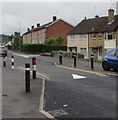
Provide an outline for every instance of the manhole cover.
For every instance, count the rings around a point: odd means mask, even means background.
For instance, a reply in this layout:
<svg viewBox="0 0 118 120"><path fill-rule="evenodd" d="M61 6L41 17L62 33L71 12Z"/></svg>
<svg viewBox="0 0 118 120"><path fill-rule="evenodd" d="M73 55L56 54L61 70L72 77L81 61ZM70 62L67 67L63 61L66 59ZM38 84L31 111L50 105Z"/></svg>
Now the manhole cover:
<svg viewBox="0 0 118 120"><path fill-rule="evenodd" d="M68 113L61 109L59 110L48 111L48 113L55 117L66 115L68 114Z"/></svg>

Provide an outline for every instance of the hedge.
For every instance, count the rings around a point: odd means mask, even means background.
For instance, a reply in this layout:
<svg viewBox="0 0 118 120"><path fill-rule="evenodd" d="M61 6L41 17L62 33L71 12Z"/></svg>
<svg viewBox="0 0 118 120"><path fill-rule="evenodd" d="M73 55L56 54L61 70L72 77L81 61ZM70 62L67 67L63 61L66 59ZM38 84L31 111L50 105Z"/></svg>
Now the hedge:
<svg viewBox="0 0 118 120"><path fill-rule="evenodd" d="M21 52L34 53L48 52L51 52L53 50L59 51L57 50L67 51L67 46L57 45L41 44L35 44L25 43L27 44L22 44L21 47Z"/></svg>

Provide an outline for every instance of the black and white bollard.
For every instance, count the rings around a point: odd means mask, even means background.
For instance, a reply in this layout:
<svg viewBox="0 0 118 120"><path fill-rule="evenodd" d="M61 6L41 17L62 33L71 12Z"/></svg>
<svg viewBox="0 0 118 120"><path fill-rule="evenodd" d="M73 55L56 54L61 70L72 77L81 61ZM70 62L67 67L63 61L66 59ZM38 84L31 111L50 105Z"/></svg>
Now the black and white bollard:
<svg viewBox="0 0 118 120"><path fill-rule="evenodd" d="M31 64L27 63L25 65L25 90L26 92L30 92L30 65Z"/></svg>
<svg viewBox="0 0 118 120"><path fill-rule="evenodd" d="M93 63L94 56L95 55L91 54L91 68L93 71L94 67L94 61Z"/></svg>
<svg viewBox="0 0 118 120"><path fill-rule="evenodd" d="M59 56L59 63L62 64L62 53L60 51Z"/></svg>
<svg viewBox="0 0 118 120"><path fill-rule="evenodd" d="M74 67L76 67L76 56L77 58L76 52L73 57L74 57Z"/></svg>
<svg viewBox="0 0 118 120"><path fill-rule="evenodd" d="M32 71L33 79L36 79L36 58L34 56L32 59Z"/></svg>
<svg viewBox="0 0 118 120"><path fill-rule="evenodd" d="M12 64L11 62L12 71L14 68L14 56L12 55L11 60Z"/></svg>
<svg viewBox="0 0 118 120"><path fill-rule="evenodd" d="M4 55L3 58L3 66L6 67L6 55Z"/></svg>

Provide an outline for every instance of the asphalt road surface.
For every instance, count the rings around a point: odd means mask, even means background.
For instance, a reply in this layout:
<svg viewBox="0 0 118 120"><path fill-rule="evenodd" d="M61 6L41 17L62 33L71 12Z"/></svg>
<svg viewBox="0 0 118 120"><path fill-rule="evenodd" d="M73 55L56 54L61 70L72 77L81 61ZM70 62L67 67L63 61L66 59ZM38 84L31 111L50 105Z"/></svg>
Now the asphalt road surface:
<svg viewBox="0 0 118 120"><path fill-rule="evenodd" d="M37 62L37 72L42 76L46 78L45 99L45 108L43 108L47 111L50 111L50 114L54 112L57 119L60 118L116 118L116 81L117 77L108 75L102 76L84 71L80 71L73 69L62 67L55 65L48 61L43 61L39 55ZM22 57L24 56L15 55L15 66L16 68L20 67L24 67L25 62L30 62L31 64L31 58L27 58L26 56ZM73 79L72 74L73 74L85 77L86 78ZM53 111L57 110L65 111L64 114L65 115L57 114ZM10 66L11 64L10 58L8 58L7 61L7 65ZM9 56L11 56L11 53L9 53Z"/></svg>

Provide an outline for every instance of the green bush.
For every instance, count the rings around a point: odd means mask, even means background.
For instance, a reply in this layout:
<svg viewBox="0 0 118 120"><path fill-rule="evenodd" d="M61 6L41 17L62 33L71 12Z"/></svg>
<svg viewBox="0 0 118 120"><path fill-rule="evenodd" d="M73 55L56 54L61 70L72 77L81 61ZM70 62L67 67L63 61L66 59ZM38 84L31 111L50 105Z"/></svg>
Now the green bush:
<svg viewBox="0 0 118 120"><path fill-rule="evenodd" d="M12 49L12 45L7 45L7 49L10 50Z"/></svg>
<svg viewBox="0 0 118 120"><path fill-rule="evenodd" d="M26 43L28 44L22 44L21 46L21 50L22 52L33 53L38 53L47 52L51 52L52 50L56 50L56 51L60 50L65 51L67 50L67 47L65 46L60 45L56 45L42 44L30 44Z"/></svg>
<svg viewBox="0 0 118 120"><path fill-rule="evenodd" d="M46 40L45 41L44 43L46 44L57 45L61 44L63 42L64 38L61 36L59 36L55 38L50 38Z"/></svg>

